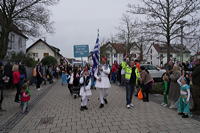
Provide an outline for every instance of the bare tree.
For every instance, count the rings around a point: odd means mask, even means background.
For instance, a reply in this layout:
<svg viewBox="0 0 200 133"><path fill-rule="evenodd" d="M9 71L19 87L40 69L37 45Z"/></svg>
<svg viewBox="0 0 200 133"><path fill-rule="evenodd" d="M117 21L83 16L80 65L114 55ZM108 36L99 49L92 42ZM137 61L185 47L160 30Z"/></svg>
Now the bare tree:
<svg viewBox="0 0 200 133"><path fill-rule="evenodd" d="M153 38L151 34L149 34L146 30L146 24L144 22L136 20L133 23L133 20L127 15L123 15L122 20L121 26L119 26L119 33L117 35L119 40L125 42L126 46L127 53L130 53L130 50L133 49L139 49L140 53L139 52L140 57L139 61L143 61L144 53L144 52L147 47L146 45L147 45L151 42L152 38Z"/></svg>
<svg viewBox="0 0 200 133"><path fill-rule="evenodd" d="M133 40L134 37L133 24L131 20L130 16L129 16L125 14L124 13L121 20L121 24L118 28L119 32L117 35L118 39L124 42L126 44L125 48L126 46L126 54L130 53L130 49L132 46L131 47Z"/></svg>
<svg viewBox="0 0 200 133"><path fill-rule="evenodd" d="M0 37L0 59L4 58L7 52L8 44L9 39L8 38L13 26L15 25L18 26L21 31L27 35L33 36L34 37L39 36L42 30L44 29L48 32L53 32L52 23L50 20L50 13L48 9L47 10L47 6L50 6L55 4L60 0L1 0L0 3L0 14L1 18L2 34Z"/></svg>
<svg viewBox="0 0 200 133"><path fill-rule="evenodd" d="M170 59L170 49L172 41L178 37L180 37L180 32L183 25L191 28L192 25L193 27L198 25L200 20L198 16L199 15L197 15L200 9L200 1L198 0L141 0L142 4L138 5L130 4L128 6L128 12L129 12L135 15L144 15L148 26L146 27L148 28L147 32L159 36L159 40L162 39L162 40L167 46L167 61L171 60ZM187 23L182 23L182 25L178 25L178 23L183 22L183 20L187 20ZM193 32L194 30L189 30L188 34Z"/></svg>

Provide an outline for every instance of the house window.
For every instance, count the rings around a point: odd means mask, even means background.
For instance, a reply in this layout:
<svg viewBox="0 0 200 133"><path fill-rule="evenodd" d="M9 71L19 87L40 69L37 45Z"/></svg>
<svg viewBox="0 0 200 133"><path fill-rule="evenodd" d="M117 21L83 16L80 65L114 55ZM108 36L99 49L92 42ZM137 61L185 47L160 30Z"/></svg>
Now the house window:
<svg viewBox="0 0 200 133"><path fill-rule="evenodd" d="M49 56L49 53L44 53L43 55L44 57Z"/></svg>
<svg viewBox="0 0 200 133"><path fill-rule="evenodd" d="M38 53L33 53L33 55L32 53L33 57L38 57Z"/></svg>
<svg viewBox="0 0 200 133"><path fill-rule="evenodd" d="M151 59L152 61L152 55L150 55Z"/></svg>
<svg viewBox="0 0 200 133"><path fill-rule="evenodd" d="M22 38L19 38L18 43L18 48L21 49L22 49Z"/></svg>
<svg viewBox="0 0 200 133"><path fill-rule="evenodd" d="M15 39L15 35L14 34L10 34L10 39L9 40L10 44L8 48L9 49L14 49L15 48L14 45Z"/></svg>
<svg viewBox="0 0 200 133"><path fill-rule="evenodd" d="M152 48L150 52L151 54L152 52Z"/></svg>

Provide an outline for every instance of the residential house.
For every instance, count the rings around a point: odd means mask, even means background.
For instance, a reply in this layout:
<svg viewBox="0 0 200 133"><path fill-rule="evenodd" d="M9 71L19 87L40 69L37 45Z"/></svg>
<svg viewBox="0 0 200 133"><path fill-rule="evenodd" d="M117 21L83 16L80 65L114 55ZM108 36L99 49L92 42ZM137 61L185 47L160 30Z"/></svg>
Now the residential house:
<svg viewBox="0 0 200 133"><path fill-rule="evenodd" d="M167 47L166 45L156 44L152 44L149 48L146 55L147 62L154 65L158 66L162 66L167 63ZM182 52L183 54L183 60L184 62L189 60L190 58L190 51L184 46L185 47L181 47L181 45L172 45L170 49L170 53L171 53L170 57L174 62L179 61L181 61L182 56L181 58Z"/></svg>
<svg viewBox="0 0 200 133"><path fill-rule="evenodd" d="M56 58L59 63L62 58L62 55L58 52L60 52L60 49L57 48L51 45L50 45L45 41L41 39L40 39L34 43L28 48L27 49L26 51L28 55L32 57L36 60L40 61L46 56L52 56Z"/></svg>
<svg viewBox="0 0 200 133"><path fill-rule="evenodd" d="M197 52L196 54L192 56L194 59L200 59L200 52Z"/></svg>
<svg viewBox="0 0 200 133"><path fill-rule="evenodd" d="M25 55L26 51L26 42L28 38L28 37L25 36L19 28L15 25L14 24L11 28L11 32L9 34L8 40L9 38L7 53L7 55L5 56L9 57L13 54L24 53ZM1 17L0 15L0 33L4 27L3 28L2 23L3 19Z"/></svg>
<svg viewBox="0 0 200 133"><path fill-rule="evenodd" d="M100 54L101 56L105 56L106 57L109 64L111 65L115 62L113 61L117 61L117 63L121 63L121 62L123 59L123 57L126 52L125 45L121 43L112 43L108 42L108 43L101 46L100 50Z"/></svg>
<svg viewBox="0 0 200 133"><path fill-rule="evenodd" d="M101 56L106 56L110 65L116 61L119 63L121 63L123 60L124 56L126 53L126 49L125 44L121 43L111 43L109 42L101 46L100 50ZM139 51L138 47L134 46L132 48L131 46L130 53L132 60L139 59L140 57L140 49Z"/></svg>

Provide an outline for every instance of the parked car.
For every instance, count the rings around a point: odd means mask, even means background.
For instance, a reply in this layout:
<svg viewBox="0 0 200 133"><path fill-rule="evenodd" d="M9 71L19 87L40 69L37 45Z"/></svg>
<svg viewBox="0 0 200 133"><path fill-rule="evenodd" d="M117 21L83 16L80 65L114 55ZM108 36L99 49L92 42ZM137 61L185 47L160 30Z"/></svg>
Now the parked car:
<svg viewBox="0 0 200 133"><path fill-rule="evenodd" d="M139 66L144 66L149 72L153 78L155 82L156 81L162 81L162 77L163 75L166 71L167 70L161 69L153 65L149 64L142 64Z"/></svg>

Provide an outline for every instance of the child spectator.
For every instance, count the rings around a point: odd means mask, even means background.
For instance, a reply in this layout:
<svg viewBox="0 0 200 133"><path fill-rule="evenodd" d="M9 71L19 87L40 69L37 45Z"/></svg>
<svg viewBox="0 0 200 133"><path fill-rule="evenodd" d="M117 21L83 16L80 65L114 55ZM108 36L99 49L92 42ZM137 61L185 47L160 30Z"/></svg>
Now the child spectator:
<svg viewBox="0 0 200 133"><path fill-rule="evenodd" d="M180 96L178 102L178 114L183 116L181 117L184 118L188 118L190 114L190 102L189 104L190 96L190 86L185 82L187 82L185 77L183 76L182 76L176 81L179 83L180 87Z"/></svg>
<svg viewBox="0 0 200 133"><path fill-rule="evenodd" d="M62 83L60 84L65 85L69 82L68 81L70 76L69 75L67 72L68 71L62 71L61 80L62 78Z"/></svg>
<svg viewBox="0 0 200 133"><path fill-rule="evenodd" d="M163 90L164 100L162 104L161 103L162 106L167 107L168 103L168 99L169 87L169 76L166 72L163 76Z"/></svg>
<svg viewBox="0 0 200 133"><path fill-rule="evenodd" d="M21 109L22 113L28 112L28 101L30 101L30 90L28 86L28 82L26 82L21 88Z"/></svg>

